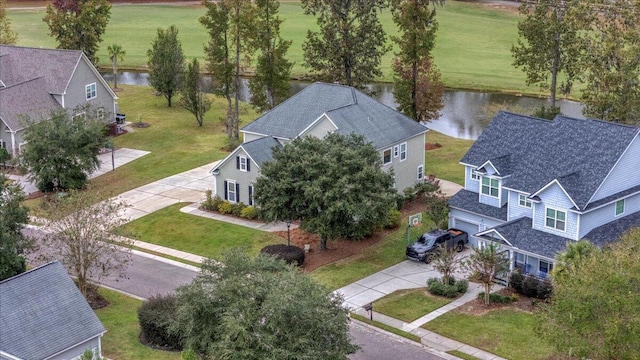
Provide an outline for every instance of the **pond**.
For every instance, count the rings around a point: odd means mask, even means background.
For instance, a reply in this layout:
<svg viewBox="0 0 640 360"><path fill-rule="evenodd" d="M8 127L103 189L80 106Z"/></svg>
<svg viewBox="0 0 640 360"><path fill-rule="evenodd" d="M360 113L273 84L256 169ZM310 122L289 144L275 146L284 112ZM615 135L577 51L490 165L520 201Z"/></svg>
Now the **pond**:
<svg viewBox="0 0 640 360"><path fill-rule="evenodd" d="M428 123L428 127L434 130L449 136L465 139L476 139L484 129L498 110L505 108L512 109L520 109L524 111L530 111L543 105L548 106L548 99L505 94L462 91L446 91L444 98L444 107L439 118ZM393 95L393 84L377 83L369 86L374 93L377 100L393 108L397 107ZM148 85L148 73L140 72L122 72L117 75L119 84L138 85ZM558 99L557 103L564 115L583 119L582 110L583 106L578 102ZM311 82L291 81L292 95L307 87ZM250 97L246 80L243 80L242 99L246 102ZM210 89L211 78L203 77L204 90ZM113 82L113 74L104 72L103 76L109 82Z"/></svg>

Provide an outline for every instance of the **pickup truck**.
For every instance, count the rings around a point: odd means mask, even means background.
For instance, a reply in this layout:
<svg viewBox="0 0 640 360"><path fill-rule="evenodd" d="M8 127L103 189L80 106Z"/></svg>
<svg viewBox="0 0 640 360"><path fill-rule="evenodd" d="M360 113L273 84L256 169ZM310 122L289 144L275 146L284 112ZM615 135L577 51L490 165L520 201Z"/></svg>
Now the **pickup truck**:
<svg viewBox="0 0 640 360"><path fill-rule="evenodd" d="M412 260L430 263L439 246L445 246L450 249L455 247L458 252L463 251L464 247L468 242L468 233L457 229L451 228L446 230L440 229L433 230L420 236L415 243L407 246L406 251L407 258Z"/></svg>

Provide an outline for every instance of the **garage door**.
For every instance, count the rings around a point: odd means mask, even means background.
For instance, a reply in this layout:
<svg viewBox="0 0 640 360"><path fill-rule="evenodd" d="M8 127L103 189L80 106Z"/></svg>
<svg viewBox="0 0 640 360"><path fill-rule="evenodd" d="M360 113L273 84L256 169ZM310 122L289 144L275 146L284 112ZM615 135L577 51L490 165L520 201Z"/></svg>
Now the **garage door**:
<svg viewBox="0 0 640 360"><path fill-rule="evenodd" d="M479 226L475 224L458 219L454 219L454 227L460 230L462 230L468 232L470 236L469 238L469 242L471 246L477 246L477 243L475 239L471 236L479 231Z"/></svg>

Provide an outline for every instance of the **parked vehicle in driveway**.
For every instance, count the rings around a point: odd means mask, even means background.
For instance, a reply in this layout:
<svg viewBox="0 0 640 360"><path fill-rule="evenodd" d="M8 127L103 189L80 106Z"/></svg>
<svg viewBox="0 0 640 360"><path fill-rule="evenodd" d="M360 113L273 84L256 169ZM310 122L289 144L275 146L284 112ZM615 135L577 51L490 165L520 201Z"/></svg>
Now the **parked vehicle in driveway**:
<svg viewBox="0 0 640 360"><path fill-rule="evenodd" d="M439 246L446 246L447 249L455 248L459 252L463 251L465 245L468 244L468 233L464 231L452 228L446 230L442 229L433 230L420 236L415 243L407 246L406 251L407 258L412 260L430 263Z"/></svg>

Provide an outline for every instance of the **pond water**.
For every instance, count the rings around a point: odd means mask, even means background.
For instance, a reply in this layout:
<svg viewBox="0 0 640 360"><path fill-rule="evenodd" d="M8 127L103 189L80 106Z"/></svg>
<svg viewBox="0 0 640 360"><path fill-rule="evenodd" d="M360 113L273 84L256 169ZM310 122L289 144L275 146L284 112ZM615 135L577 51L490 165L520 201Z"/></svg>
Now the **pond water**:
<svg viewBox="0 0 640 360"><path fill-rule="evenodd" d="M484 129L498 110L505 108L531 112L531 110L549 104L547 99L505 94L462 91L446 91L444 98L444 107L439 118L428 123L428 127L449 136L465 139L476 139ZM397 106L394 100L392 84L377 83L369 86L374 93L377 100L393 108ZM148 85L148 73L140 72L122 72L117 75L119 84L138 85ZM578 118L583 118L582 111L583 106L578 102L558 99L557 104L565 115ZM292 95L307 87L311 82L291 81ZM241 98L246 102L250 97L246 81L244 79ZM203 87L206 91L211 89L211 81L210 77L203 77ZM113 74L104 72L103 77L109 82L113 82Z"/></svg>

